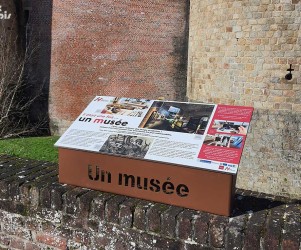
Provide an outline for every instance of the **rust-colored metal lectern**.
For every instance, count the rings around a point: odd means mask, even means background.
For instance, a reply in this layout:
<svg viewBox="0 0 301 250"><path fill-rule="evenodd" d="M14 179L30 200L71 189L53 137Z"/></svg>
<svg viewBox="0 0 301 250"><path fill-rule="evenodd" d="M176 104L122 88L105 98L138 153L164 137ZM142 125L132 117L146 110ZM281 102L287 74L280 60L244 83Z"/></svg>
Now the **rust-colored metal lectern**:
<svg viewBox="0 0 301 250"><path fill-rule="evenodd" d="M236 175L186 167L169 164L115 156L69 149L59 148L59 181L63 183L129 196L193 209L205 211L216 214L228 216L231 215Z"/></svg>
<svg viewBox="0 0 301 250"><path fill-rule="evenodd" d="M197 103L190 103L104 96L96 96L83 112L68 129L55 145L59 148L59 181L63 183L144 199L227 216L231 215L237 171L253 110L251 107L245 107Z"/></svg>

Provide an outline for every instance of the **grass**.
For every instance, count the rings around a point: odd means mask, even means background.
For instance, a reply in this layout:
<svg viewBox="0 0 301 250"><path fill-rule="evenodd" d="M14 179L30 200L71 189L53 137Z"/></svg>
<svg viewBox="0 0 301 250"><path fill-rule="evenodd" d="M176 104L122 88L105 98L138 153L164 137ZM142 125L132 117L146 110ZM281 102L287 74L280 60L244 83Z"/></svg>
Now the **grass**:
<svg viewBox="0 0 301 250"><path fill-rule="evenodd" d="M29 137L25 138L7 139L0 140L0 154L6 154L24 158L54 162L58 162L58 149L52 145L57 141L59 137L55 136L50 137Z"/></svg>

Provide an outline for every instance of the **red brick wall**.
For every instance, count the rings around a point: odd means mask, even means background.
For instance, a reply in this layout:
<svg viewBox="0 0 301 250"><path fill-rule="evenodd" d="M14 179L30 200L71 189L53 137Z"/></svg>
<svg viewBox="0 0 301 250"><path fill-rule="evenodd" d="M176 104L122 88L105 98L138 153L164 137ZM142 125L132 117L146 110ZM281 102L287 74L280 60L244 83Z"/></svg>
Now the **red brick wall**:
<svg viewBox="0 0 301 250"><path fill-rule="evenodd" d="M95 95L107 95L146 98L154 99L160 97L171 100L184 100L186 92L186 61L188 34L187 23L187 14L189 10L189 2L181 0L137 0L127 1L93 0L84 1L74 0L65 1L53 0L52 30L52 47L50 93L50 113L53 132L62 132L70 121L74 120Z"/></svg>

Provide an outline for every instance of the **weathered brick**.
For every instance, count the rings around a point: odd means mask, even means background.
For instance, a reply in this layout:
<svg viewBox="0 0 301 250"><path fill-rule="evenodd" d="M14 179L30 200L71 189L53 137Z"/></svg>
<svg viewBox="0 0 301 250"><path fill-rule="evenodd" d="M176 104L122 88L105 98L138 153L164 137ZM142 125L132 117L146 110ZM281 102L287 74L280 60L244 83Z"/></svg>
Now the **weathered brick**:
<svg viewBox="0 0 301 250"><path fill-rule="evenodd" d="M92 242L93 247L96 249L105 249L105 247L109 245L111 241L108 237L104 236L100 236L96 235L94 236L93 236L91 240Z"/></svg>
<svg viewBox="0 0 301 250"><path fill-rule="evenodd" d="M75 249L73 250L78 249L76 250L82 249L86 249L88 248L84 245L78 242L75 242L71 240L68 240L67 245L67 249Z"/></svg>
<svg viewBox="0 0 301 250"><path fill-rule="evenodd" d="M79 207L80 213L78 213L82 216L88 216L88 211L89 211L91 206L92 200L100 195L100 192L98 191L89 190L88 192L83 194L78 197Z"/></svg>
<svg viewBox="0 0 301 250"><path fill-rule="evenodd" d="M36 214L35 214L37 218L43 218L43 220L48 221L54 224L60 224L62 219L62 214L64 214L60 211L49 209L43 208L36 210Z"/></svg>
<svg viewBox="0 0 301 250"><path fill-rule="evenodd" d="M87 228L88 228L92 230L97 231L99 227L99 222L94 220L88 219L87 224Z"/></svg>
<svg viewBox="0 0 301 250"><path fill-rule="evenodd" d="M30 230L33 231L38 231L40 228L41 224L40 223L42 222L37 219L29 217L26 217L25 220L25 227Z"/></svg>
<svg viewBox="0 0 301 250"><path fill-rule="evenodd" d="M69 227L82 228L87 224L87 218L81 217L77 217L73 215L67 214L63 214L62 219L62 223L69 226Z"/></svg>
<svg viewBox="0 0 301 250"><path fill-rule="evenodd" d="M36 234L36 241L41 243L55 247L61 249L66 249L67 244L67 240L64 238L63 238L49 234L46 234L42 232L40 232Z"/></svg>
<svg viewBox="0 0 301 250"><path fill-rule="evenodd" d="M247 219L246 216L248 215L241 215L229 219L229 222L228 227L225 233L225 248L228 249L242 249L243 245L244 234L245 232L244 231L246 224Z"/></svg>
<svg viewBox="0 0 301 250"><path fill-rule="evenodd" d="M46 233L51 233L49 234L53 233L56 227L55 224L51 223L53 222L45 221L41 221L40 223L40 227L41 231L42 231ZM39 229L38 231L40 231Z"/></svg>
<svg viewBox="0 0 301 250"><path fill-rule="evenodd" d="M23 215L27 215L31 212L30 211L27 206L21 203L15 202L7 202L7 206L8 205L5 209L12 212Z"/></svg>
<svg viewBox="0 0 301 250"><path fill-rule="evenodd" d="M19 199L19 194L20 196L19 189L19 183L16 181L12 181L14 182L7 183L8 189L9 200L16 201L20 200Z"/></svg>
<svg viewBox="0 0 301 250"><path fill-rule="evenodd" d="M92 190L85 192L78 196L77 199L78 210L76 213L76 218L73 219L73 224L82 225L80 226L84 228L88 227L97 229L98 225L94 220L89 218L91 209L92 202L94 198L98 197L100 193L97 191L90 191Z"/></svg>
<svg viewBox="0 0 301 250"><path fill-rule="evenodd" d="M117 195L110 199L106 202L105 213L105 218L108 222L115 223L117 224L119 221L119 206L122 202L126 200L126 197L124 196Z"/></svg>
<svg viewBox="0 0 301 250"><path fill-rule="evenodd" d="M17 238L13 237L12 236L11 241L9 247L15 249L24 249L25 245L25 241L22 239Z"/></svg>
<svg viewBox="0 0 301 250"><path fill-rule="evenodd" d="M161 234L164 236L175 238L176 236L176 229L177 221L176 219L179 213L183 211L183 209L179 207L177 207L171 206L170 208L165 211L161 214L161 219L162 223L161 224L162 227Z"/></svg>
<svg viewBox="0 0 301 250"><path fill-rule="evenodd" d="M224 247L225 243L225 236L226 228L228 225L228 218L220 216L216 216L212 218L210 222L209 232L210 238L209 236L210 241L210 245L214 247L219 248Z"/></svg>
<svg viewBox="0 0 301 250"><path fill-rule="evenodd" d="M156 241L153 237L153 235L148 234L144 232L140 234L139 238L138 245L137 247L141 249L147 249L152 250L153 248L154 243L156 243Z"/></svg>
<svg viewBox="0 0 301 250"><path fill-rule="evenodd" d="M47 187L41 188L40 193L40 205L41 205L47 208L51 208L51 188L50 190L49 186L45 186Z"/></svg>
<svg viewBox="0 0 301 250"><path fill-rule="evenodd" d="M284 215L284 224L282 236L282 244L281 244L283 249L294 249L298 250L301 240L301 224L300 220L301 216L301 212L300 208L301 208L300 204L294 204L290 205L287 205Z"/></svg>
<svg viewBox="0 0 301 250"><path fill-rule="evenodd" d="M28 229L23 226L25 226L25 222L23 217L22 216L6 214L6 217L3 218L2 223L2 231L9 235L17 236L19 238L30 240L32 240L31 233Z"/></svg>
<svg viewBox="0 0 301 250"><path fill-rule="evenodd" d="M20 198L22 203L28 205L29 205L30 201L30 194L29 194L31 186L29 185L22 185L20 188Z"/></svg>
<svg viewBox="0 0 301 250"><path fill-rule="evenodd" d="M37 232L40 233L42 233L59 237L61 239L67 239L65 240L71 239L73 238L74 232L75 231L78 229L74 227L63 226L59 227L58 226L54 227L52 231L49 230L50 228L46 223L48 230L45 229L44 230L45 226L43 222L42 224L41 231Z"/></svg>
<svg viewBox="0 0 301 250"><path fill-rule="evenodd" d="M66 192L63 196L65 207L65 212L68 214L73 215L77 215L79 212L79 206L78 197L88 192L88 191L89 190L78 187L75 188L70 190Z"/></svg>
<svg viewBox="0 0 301 250"><path fill-rule="evenodd" d="M155 236L154 235L153 242L153 249L159 250L160 249L179 249L183 248L182 242L180 241L176 241L171 239L163 238Z"/></svg>
<svg viewBox="0 0 301 250"><path fill-rule="evenodd" d="M162 223L161 218L162 213L168 209L170 207L164 204L157 203L148 210L146 216L147 214L147 218L148 230L157 234L161 232L161 227Z"/></svg>
<svg viewBox="0 0 301 250"><path fill-rule="evenodd" d="M70 186L61 185L57 183L52 187L51 192L51 208L57 210L63 210L63 194L69 190L71 190L73 187L69 185Z"/></svg>
<svg viewBox="0 0 301 250"><path fill-rule="evenodd" d="M200 244L204 244L205 245L208 241L208 232L210 219L210 215L206 213L202 213L201 211L200 215L197 215L194 222L194 235L193 240Z"/></svg>
<svg viewBox="0 0 301 250"><path fill-rule="evenodd" d="M134 212L136 204L140 201L137 199L129 198L120 204L119 209L119 222L122 227L127 227L129 228L133 226Z"/></svg>
<svg viewBox="0 0 301 250"><path fill-rule="evenodd" d="M115 244L112 244L113 248L117 250L124 250L131 249L130 246L130 244L128 242L120 240L119 238L118 240L113 243Z"/></svg>
<svg viewBox="0 0 301 250"><path fill-rule="evenodd" d="M138 229L142 230L146 230L147 222L146 217L146 213L147 209L151 206L151 203L146 201L141 200L137 205L135 208L134 215L134 219L133 226Z"/></svg>
<svg viewBox="0 0 301 250"><path fill-rule="evenodd" d="M177 224L176 229L177 233L177 237L184 240L191 240L193 233L193 222L194 216L196 213L196 212L192 210L186 209L177 216Z"/></svg>
<svg viewBox="0 0 301 250"><path fill-rule="evenodd" d="M213 248L211 247L206 246L202 246L200 247L199 245L188 243L184 244L184 245L182 249L189 250L200 250L198 249L205 250L209 250Z"/></svg>
<svg viewBox="0 0 301 250"><path fill-rule="evenodd" d="M263 243L263 247L266 249L275 249L280 248L280 242L282 235L283 216L284 212L284 206L277 206L279 207L272 208L269 212L267 219L266 228L264 234Z"/></svg>
<svg viewBox="0 0 301 250"><path fill-rule="evenodd" d="M124 242L128 242L129 244L130 249L137 249L139 244L138 242L141 234L141 232L135 229L129 228L126 231L126 233L121 233L123 232L123 228L122 227L118 227L120 231L118 231L118 232L120 236L119 238L123 240Z"/></svg>
<svg viewBox="0 0 301 250"><path fill-rule="evenodd" d="M11 240L11 236L7 235L6 234L1 232L0 235L0 244L6 246L8 246L10 244Z"/></svg>
<svg viewBox="0 0 301 250"><path fill-rule="evenodd" d="M32 242L26 242L25 245L24 249L27 250L40 250L41 249L41 245L40 247L39 245Z"/></svg>
<svg viewBox="0 0 301 250"><path fill-rule="evenodd" d="M246 231L245 236L244 245L244 249L256 249L260 248L260 242L262 233L264 230L264 226L267 214L267 210L263 210L257 212L250 215L251 217L248 222Z"/></svg>
<svg viewBox="0 0 301 250"><path fill-rule="evenodd" d="M91 231L80 229L76 229L75 231L74 229L73 235L68 237L69 239L71 238L76 242L81 243L85 245L91 245L91 241L92 235Z"/></svg>
<svg viewBox="0 0 301 250"><path fill-rule="evenodd" d="M92 200L91 205L89 217L90 220L100 222L105 220L105 205L107 201L108 200L114 197L114 195L113 194L105 193L100 193L99 196L96 197Z"/></svg>

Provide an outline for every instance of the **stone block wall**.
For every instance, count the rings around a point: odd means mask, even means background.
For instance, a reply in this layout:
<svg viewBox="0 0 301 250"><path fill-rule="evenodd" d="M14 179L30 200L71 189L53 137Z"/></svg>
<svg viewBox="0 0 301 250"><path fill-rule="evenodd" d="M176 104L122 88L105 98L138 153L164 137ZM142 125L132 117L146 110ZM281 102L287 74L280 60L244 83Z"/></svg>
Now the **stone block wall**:
<svg viewBox="0 0 301 250"><path fill-rule="evenodd" d="M301 15L301 1L293 0L241 1L221 1L217 0L211 1L195 1L191 1L189 46L188 95L190 99L216 103L225 103L239 105L251 105L258 109L283 110L301 112L301 78L299 70L301 59L301 37L300 33ZM288 82L285 78L289 64L293 64L294 71L292 80Z"/></svg>
<svg viewBox="0 0 301 250"><path fill-rule="evenodd" d="M189 3L181 0L169 1L139 0L127 1L93 0L86 1L76 0L68 1L53 0L52 33L51 75L50 96L50 116L53 133L60 133L65 129L69 122L75 119L95 95L104 95L156 99L161 96L171 100L184 100L186 92L187 53L188 33L188 19Z"/></svg>
<svg viewBox="0 0 301 250"><path fill-rule="evenodd" d="M300 113L292 113L285 111L277 111L261 110L259 109L254 112L251 128L243 154L237 180L237 187L265 192L267 193L289 197L300 198L301 194L301 145L300 141L301 135L301 117Z"/></svg>
<svg viewBox="0 0 301 250"><path fill-rule="evenodd" d="M266 0L262 1L210 0L201 1L191 0L190 17L190 22L187 95L189 100L236 105L245 105L255 107L255 113L251 127L251 132L247 140L237 182L238 187L294 197L301 197L301 165L300 158L301 150L300 146L301 142L301 78L300 74L301 52L301 35L300 31L301 17L301 0ZM284 78L291 63L293 70L293 79L288 81Z"/></svg>

